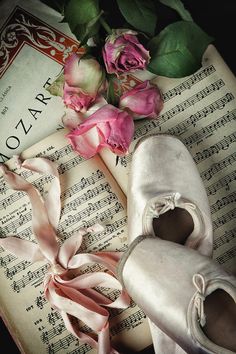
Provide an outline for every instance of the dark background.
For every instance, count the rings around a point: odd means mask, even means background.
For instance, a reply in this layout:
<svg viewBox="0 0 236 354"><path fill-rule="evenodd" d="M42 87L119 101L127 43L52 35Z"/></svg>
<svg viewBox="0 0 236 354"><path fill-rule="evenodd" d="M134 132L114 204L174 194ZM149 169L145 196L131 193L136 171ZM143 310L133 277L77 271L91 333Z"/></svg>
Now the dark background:
<svg viewBox="0 0 236 354"><path fill-rule="evenodd" d="M236 50L235 46L236 40L235 36L236 32L236 1L234 0L182 0L186 7L190 12L193 18L198 25L210 35L215 38L214 44L221 55L232 71L236 76Z"/></svg>
<svg viewBox="0 0 236 354"><path fill-rule="evenodd" d="M236 0L220 0L222 1L214 0L182 0L186 7L190 12L193 18L198 25L210 35L215 38L214 44L222 56L225 61L234 73L236 75L236 51L235 46L236 40L235 36L236 32ZM1 320L0 321L0 338L1 350L5 349L5 353L14 354L20 354ZM166 21L178 20L174 12L168 10L165 19L158 18L160 27L164 27L166 25ZM152 353L152 349L145 352L148 354Z"/></svg>

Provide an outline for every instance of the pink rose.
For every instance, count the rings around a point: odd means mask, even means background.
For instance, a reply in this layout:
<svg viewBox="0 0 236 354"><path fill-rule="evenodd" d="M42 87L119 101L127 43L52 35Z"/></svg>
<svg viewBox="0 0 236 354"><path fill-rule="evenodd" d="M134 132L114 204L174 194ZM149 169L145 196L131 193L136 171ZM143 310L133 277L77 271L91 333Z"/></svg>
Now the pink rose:
<svg viewBox="0 0 236 354"><path fill-rule="evenodd" d="M128 113L117 108L109 104L102 107L90 116L74 130L67 135L75 151L76 151L85 158L89 158L93 156L103 148L107 147L113 152L118 155L122 155L126 153L132 140L134 132L134 125L133 118Z"/></svg>
<svg viewBox="0 0 236 354"><path fill-rule="evenodd" d="M96 60L92 58L88 59L80 59L78 55L72 54L66 62L64 70L64 79L65 79L63 95L64 102L66 106L73 109L77 112L85 113L87 110L95 100L98 94L103 87L104 75L100 65Z"/></svg>
<svg viewBox="0 0 236 354"><path fill-rule="evenodd" d="M101 87L104 80L104 75L101 67L97 60L93 58L86 59L80 58L77 54L72 54L66 62L64 70L65 81L70 87L74 87L79 88L82 93L95 97Z"/></svg>
<svg viewBox="0 0 236 354"><path fill-rule="evenodd" d="M145 117L156 118L162 109L163 107L163 101L159 90L157 86L152 84L147 80L137 85L133 89L123 94L120 98L120 103L119 107L122 109L127 109L128 112L133 115L133 119L140 119Z"/></svg>
<svg viewBox="0 0 236 354"><path fill-rule="evenodd" d="M76 112L80 112L85 113L91 104L95 101L96 97L87 95L82 92L79 88L70 86L65 82L64 86L63 97L64 102L66 106L76 111Z"/></svg>
<svg viewBox="0 0 236 354"><path fill-rule="evenodd" d="M138 69L144 69L149 62L150 57L148 52L138 40L136 36L136 32L129 30L116 30L116 33L109 36L106 40L105 45L103 49L103 57L107 72L112 73L120 74L126 72L134 71Z"/></svg>

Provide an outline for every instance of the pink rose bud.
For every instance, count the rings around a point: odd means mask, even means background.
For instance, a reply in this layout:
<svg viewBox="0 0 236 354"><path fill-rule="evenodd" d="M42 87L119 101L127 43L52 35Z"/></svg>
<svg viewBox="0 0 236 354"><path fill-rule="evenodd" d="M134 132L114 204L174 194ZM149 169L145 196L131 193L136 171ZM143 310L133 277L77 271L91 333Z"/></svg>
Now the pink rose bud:
<svg viewBox="0 0 236 354"><path fill-rule="evenodd" d="M66 106L72 109L77 112L85 113L91 104L95 101L96 97L84 94L79 88L70 86L65 82L64 87L63 97L64 103Z"/></svg>
<svg viewBox="0 0 236 354"><path fill-rule="evenodd" d="M125 109L131 114L132 114L134 119L140 119L145 117L156 118L162 109L163 107L163 102L160 91L157 86L152 84L147 80L137 85L133 89L123 94L120 98L120 102L119 106L121 109Z"/></svg>
<svg viewBox="0 0 236 354"><path fill-rule="evenodd" d="M65 82L71 87L75 87L79 89L84 94L89 95L95 97L102 85L104 78L103 70L98 62L93 58L85 59L81 58L81 60L78 55L73 54L67 59L64 70Z"/></svg>
<svg viewBox="0 0 236 354"><path fill-rule="evenodd" d="M87 159L93 156L105 147L109 148L113 152L118 155L122 155L126 153L132 140L134 132L134 125L133 118L125 111L120 110L112 105L108 104L102 107L86 119L74 130L67 135L75 151Z"/></svg>
<svg viewBox="0 0 236 354"><path fill-rule="evenodd" d="M72 54L66 61L64 71L65 85L64 83L63 99L66 106L78 112L85 113L91 105L95 100L98 94L98 92L104 88L103 82L104 80L104 75L100 65L96 60L92 58L88 59L80 59L78 55Z"/></svg>
<svg viewBox="0 0 236 354"><path fill-rule="evenodd" d="M107 72L110 73L114 73L118 75L125 72L130 72L134 71L138 69L144 69L149 62L150 57L149 53L137 39L137 33L133 31L129 30L116 30L115 34L113 34L107 37L105 45L103 49L103 57Z"/></svg>

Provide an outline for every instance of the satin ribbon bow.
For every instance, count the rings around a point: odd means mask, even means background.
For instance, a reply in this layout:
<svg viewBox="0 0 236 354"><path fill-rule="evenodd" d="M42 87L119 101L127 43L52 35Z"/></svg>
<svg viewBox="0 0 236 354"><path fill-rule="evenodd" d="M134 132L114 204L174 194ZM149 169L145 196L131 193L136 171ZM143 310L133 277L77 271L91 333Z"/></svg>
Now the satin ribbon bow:
<svg viewBox="0 0 236 354"><path fill-rule="evenodd" d="M44 158L36 158L25 160L22 164L18 157L16 163L20 166L36 172L50 174L54 176L47 194L43 199L36 187L20 176L8 170L5 165L0 165L0 169L6 181L12 189L26 192L32 205L32 229L38 244L12 236L0 240L0 246L17 256L33 263L42 260L46 260L50 266L43 282L45 296L51 305L59 311L65 323L66 328L78 338L81 343L86 343L97 349L99 354L111 354L119 353L110 346L109 331L109 313L103 306L114 308L125 308L129 306L130 299L115 275L115 268L121 256L120 252L111 252L81 253L77 254L82 242L83 235L91 231L96 231L96 227L81 229L63 243L60 248L56 232L60 217L61 206L60 201L60 188L59 177L56 165L52 162ZM96 263L106 268L108 272L98 272L75 275L75 270L89 263ZM120 290L120 295L113 301L93 288L98 286L108 288ZM78 322L75 318L82 321L97 334L97 341L92 334L80 332Z"/></svg>

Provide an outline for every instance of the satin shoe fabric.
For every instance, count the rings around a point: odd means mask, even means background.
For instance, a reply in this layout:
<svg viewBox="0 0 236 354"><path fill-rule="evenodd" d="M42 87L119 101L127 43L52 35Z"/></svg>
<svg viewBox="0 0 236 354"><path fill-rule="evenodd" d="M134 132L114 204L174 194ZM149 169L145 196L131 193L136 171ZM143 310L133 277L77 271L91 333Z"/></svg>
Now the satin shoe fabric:
<svg viewBox="0 0 236 354"><path fill-rule="evenodd" d="M175 342L185 351L190 354L207 354L211 353L220 354L233 354L233 351L221 347L212 342L203 332L202 328L206 322L204 307L205 298L218 289L225 291L233 300L236 304L236 278L228 274L215 262L208 257L201 255L198 251L190 249L182 245L152 237L142 236L135 239L122 259L119 265L119 274L120 278L128 292L141 309L142 308L152 322ZM166 352L172 353L172 343L169 341L170 347L166 347Z"/></svg>
<svg viewBox="0 0 236 354"><path fill-rule="evenodd" d="M129 178L128 195L128 238L130 244L138 235L155 235L152 224L153 218L157 218L162 214L177 207L185 209L191 216L194 224L193 230L187 239L185 244L187 247L197 249L201 254L212 256L213 240L213 235L211 218L207 195L198 171L194 162L190 154L187 149L181 141L175 137L168 135L159 134L149 136L141 139L136 146L133 156ZM154 325L150 321L150 328L153 339L153 343L156 354L184 354L184 351L173 342Z"/></svg>

